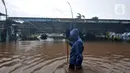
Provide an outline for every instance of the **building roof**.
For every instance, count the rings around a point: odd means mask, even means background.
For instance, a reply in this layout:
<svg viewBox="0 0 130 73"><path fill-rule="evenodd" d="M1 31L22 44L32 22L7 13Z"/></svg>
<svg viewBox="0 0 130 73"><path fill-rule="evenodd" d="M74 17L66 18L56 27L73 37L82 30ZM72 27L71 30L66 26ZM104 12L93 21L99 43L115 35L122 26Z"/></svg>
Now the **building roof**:
<svg viewBox="0 0 130 73"><path fill-rule="evenodd" d="M121 23L126 24L130 24L130 20L126 20L116 19L100 19L96 20L90 19L79 19L65 18L46 18L32 17L9 17L9 19L16 20L26 21L24 22L28 21L37 22L75 22L88 23L112 23L117 24Z"/></svg>
<svg viewBox="0 0 130 73"><path fill-rule="evenodd" d="M0 16L5 16L7 15L0 12Z"/></svg>

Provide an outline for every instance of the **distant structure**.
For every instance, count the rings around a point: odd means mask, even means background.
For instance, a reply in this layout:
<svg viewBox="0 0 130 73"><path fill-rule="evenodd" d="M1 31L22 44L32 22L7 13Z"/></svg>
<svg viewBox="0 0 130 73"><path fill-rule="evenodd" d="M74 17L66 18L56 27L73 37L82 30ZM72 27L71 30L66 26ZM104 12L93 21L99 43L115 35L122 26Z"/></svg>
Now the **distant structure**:
<svg viewBox="0 0 130 73"><path fill-rule="evenodd" d="M1 19L4 15L5 16L7 15L0 12L0 22L2 19Z"/></svg>
<svg viewBox="0 0 130 73"><path fill-rule="evenodd" d="M3 16L5 16L7 15L0 12L0 41L2 41L6 39L1 35L4 35L5 31L4 33L4 26L5 20L2 19Z"/></svg>
<svg viewBox="0 0 130 73"><path fill-rule="evenodd" d="M109 19L99 19L98 17L94 17L91 19L81 19L73 18L75 19L69 18L43 18L27 17L10 17L8 18L14 21L20 22L21 20L22 24L18 25L22 32L26 32L26 34L31 34L40 32L53 33L64 33L67 28L69 28L69 25L73 23L74 20L74 23L79 30L85 33L88 32L92 33L97 34L108 32L115 32L120 33L130 31L130 20L125 20Z"/></svg>
<svg viewBox="0 0 130 73"><path fill-rule="evenodd" d="M0 14L0 41L4 42L9 41L11 41L17 38L15 38L16 36L16 32L15 34L16 28L16 26L12 24L16 23L14 24L19 24L17 23L16 22L9 19L6 20L6 16L8 15L1 13Z"/></svg>
<svg viewBox="0 0 130 73"><path fill-rule="evenodd" d="M5 16L7 15L0 12L0 16Z"/></svg>

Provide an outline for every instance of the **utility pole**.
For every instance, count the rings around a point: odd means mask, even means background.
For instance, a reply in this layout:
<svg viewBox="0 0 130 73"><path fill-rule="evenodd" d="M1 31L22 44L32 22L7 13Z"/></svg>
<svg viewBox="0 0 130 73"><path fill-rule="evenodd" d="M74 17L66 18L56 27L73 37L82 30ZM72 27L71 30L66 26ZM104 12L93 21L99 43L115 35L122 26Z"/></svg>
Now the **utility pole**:
<svg viewBox="0 0 130 73"><path fill-rule="evenodd" d="M68 3L70 7L72 19L73 17L73 13L71 4L67 1L67 3Z"/></svg>
<svg viewBox="0 0 130 73"><path fill-rule="evenodd" d="M70 29L68 30L66 30L66 41L68 40L69 36L70 30L73 29L74 25L73 27L73 13L71 5L67 0L67 2L70 8L72 19L72 26L71 27L69 26ZM67 64L69 61L68 62L69 57L69 47L68 43L69 45L68 41L66 44L67 44Z"/></svg>
<svg viewBox="0 0 130 73"><path fill-rule="evenodd" d="M73 29L75 25L74 24L73 13L72 7L70 3L70 2L67 1L68 4L70 8L72 19L72 24L71 29Z"/></svg>
<svg viewBox="0 0 130 73"><path fill-rule="evenodd" d="M4 24L4 28L6 35L5 34L6 40L4 41L9 41L10 39L10 34L9 36L10 32L9 33L10 29L10 25L8 19L7 8L4 0L2 0L3 5L4 5L6 16L6 23Z"/></svg>

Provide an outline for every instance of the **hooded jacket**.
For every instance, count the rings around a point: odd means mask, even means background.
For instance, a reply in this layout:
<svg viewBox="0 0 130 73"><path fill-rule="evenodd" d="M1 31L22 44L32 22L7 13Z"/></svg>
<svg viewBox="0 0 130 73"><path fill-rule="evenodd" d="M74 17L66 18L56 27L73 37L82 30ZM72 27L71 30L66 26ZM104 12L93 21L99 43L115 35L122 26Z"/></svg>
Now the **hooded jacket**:
<svg viewBox="0 0 130 73"><path fill-rule="evenodd" d="M83 52L83 43L80 37L79 38L79 33L77 29L73 29L70 33L70 37L71 43L70 42L71 47L70 56L70 64L77 65L77 66L82 64L83 58L82 54Z"/></svg>

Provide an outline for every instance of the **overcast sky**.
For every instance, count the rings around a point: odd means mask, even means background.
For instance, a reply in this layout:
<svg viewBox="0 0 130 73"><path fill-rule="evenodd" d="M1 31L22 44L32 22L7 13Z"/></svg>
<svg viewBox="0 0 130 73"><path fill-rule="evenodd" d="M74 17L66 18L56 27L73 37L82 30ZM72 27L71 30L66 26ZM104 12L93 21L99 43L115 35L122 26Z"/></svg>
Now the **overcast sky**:
<svg viewBox="0 0 130 73"><path fill-rule="evenodd" d="M67 1L69 1L72 7L73 12L75 18L77 15L77 13L81 13L81 14L85 15L86 18L91 18L95 16L96 16L102 19L130 19L130 0L5 0L6 6L7 4L8 11L8 15L12 17L22 16L23 17L45 17L62 18L71 18L70 8L68 4L67 5ZM4 7L1 1L0 2L0 12L4 13ZM118 4L122 4L122 6L120 7L116 5ZM117 10L120 9L122 10Z"/></svg>

